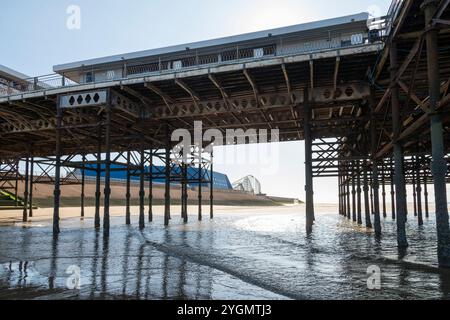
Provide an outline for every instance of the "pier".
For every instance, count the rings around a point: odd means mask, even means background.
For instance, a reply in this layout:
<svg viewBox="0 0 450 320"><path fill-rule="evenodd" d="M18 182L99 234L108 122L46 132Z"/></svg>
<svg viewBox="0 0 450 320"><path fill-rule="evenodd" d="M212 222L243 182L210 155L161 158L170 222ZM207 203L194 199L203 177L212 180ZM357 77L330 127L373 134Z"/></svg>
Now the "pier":
<svg viewBox="0 0 450 320"><path fill-rule="evenodd" d="M170 191L172 181L182 185L181 218L189 224L187 186L190 182L210 186L208 218L214 219L214 154L209 146L212 141L192 145L188 158L173 151L177 143L171 140L172 132L182 128L194 134L196 121L203 124L202 131L213 130L224 135L227 129L279 130L279 141L305 141L306 234L314 233L314 226L321 223L314 210L314 180L326 177L338 178L339 215L373 231L377 237L383 238L382 219L395 219L397 227L397 242L400 250L409 246L404 224L414 219L419 226L427 223L429 215L436 215L439 266L450 269L450 233L446 185L449 181L450 99L450 9L448 0L394 1L386 17L371 19L365 13L255 33L54 66L55 74L32 78L0 70L0 160L0 187L23 199L23 222L33 215L33 184L54 184L53 236L60 234L60 201L62 185L75 183L84 186L86 177L71 177L73 171L96 171L95 227L108 236L110 231L111 170L126 171L128 178L124 224L130 224L129 180L131 176L140 176L139 229L152 222L152 179L165 179L165 199L164 224L169 227L172 217ZM407 186L413 186L414 213L407 210ZM202 191L199 187L197 220L206 219L202 208ZM156 161L164 163L164 170L160 172L145 169ZM25 182L24 195L17 195L18 180ZM84 214L84 191L81 191L80 217ZM188 175L188 167L196 168L197 175ZM144 205L146 197L151 201L148 209ZM24 164L24 173L19 168L19 162ZM436 209L430 212L431 202ZM432 185L434 198L429 192ZM222 140L221 145L231 144ZM103 198L103 213L100 206Z"/></svg>

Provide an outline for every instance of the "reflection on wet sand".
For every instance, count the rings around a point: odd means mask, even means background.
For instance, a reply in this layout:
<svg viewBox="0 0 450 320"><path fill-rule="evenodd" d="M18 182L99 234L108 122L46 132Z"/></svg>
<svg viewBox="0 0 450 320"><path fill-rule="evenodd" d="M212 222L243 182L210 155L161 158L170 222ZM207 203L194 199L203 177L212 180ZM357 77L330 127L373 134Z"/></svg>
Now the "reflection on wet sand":
<svg viewBox="0 0 450 320"><path fill-rule="evenodd" d="M10 226L0 228L0 298L81 299L288 299L409 299L450 298L450 273L436 268L434 222L430 219L421 230L412 223L407 227L411 247L400 253L396 246L395 223L388 219L383 221L383 235L381 239L332 213L324 212L317 216L318 221L313 234L308 237L303 236L304 220L297 207L274 208L242 209L225 215L218 212L215 221L192 222L186 225L174 218L170 228L164 228L157 220L141 233L135 225L125 227L121 217L114 217L110 238L104 238L103 233L87 227L91 220L71 219L59 237L52 239L50 226L21 228ZM372 291L367 289L367 267L377 265L382 271L382 291ZM81 269L81 290L67 289L68 270L72 265Z"/></svg>

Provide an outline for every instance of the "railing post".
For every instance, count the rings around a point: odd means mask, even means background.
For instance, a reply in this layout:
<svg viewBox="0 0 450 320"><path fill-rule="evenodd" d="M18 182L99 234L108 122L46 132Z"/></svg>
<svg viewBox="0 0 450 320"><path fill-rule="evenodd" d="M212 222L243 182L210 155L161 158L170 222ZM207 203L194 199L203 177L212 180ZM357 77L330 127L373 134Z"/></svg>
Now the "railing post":
<svg viewBox="0 0 450 320"><path fill-rule="evenodd" d="M12 94L13 82L7 82L7 94L10 95Z"/></svg>
<svg viewBox="0 0 450 320"><path fill-rule="evenodd" d="M123 78L127 78L128 76L128 67L126 62L124 62L123 69Z"/></svg>

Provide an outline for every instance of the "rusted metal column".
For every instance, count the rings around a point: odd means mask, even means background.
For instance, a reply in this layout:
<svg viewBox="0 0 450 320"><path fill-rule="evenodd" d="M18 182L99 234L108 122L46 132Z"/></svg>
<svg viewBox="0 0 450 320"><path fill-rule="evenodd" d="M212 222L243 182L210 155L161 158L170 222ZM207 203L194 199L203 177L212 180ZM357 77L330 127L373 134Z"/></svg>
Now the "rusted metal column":
<svg viewBox="0 0 450 320"><path fill-rule="evenodd" d="M85 172L86 160L86 156L84 153L82 156L82 161L81 180L81 201L80 205L81 209L81 217L84 218L85 216Z"/></svg>
<svg viewBox="0 0 450 320"><path fill-rule="evenodd" d="M371 146L372 164L372 176L371 183L372 197L371 195L372 203L372 208L374 216L374 227L376 236L381 236L382 230L381 223L380 210L379 187L379 161L375 157L378 149L377 134L377 124L375 115L374 111L375 107L374 98L374 92L372 87L371 94L369 100L371 116L370 133Z"/></svg>
<svg viewBox="0 0 450 320"><path fill-rule="evenodd" d="M338 182L338 190L339 208L339 215L342 216L343 216L343 211L342 194L342 173L341 169L339 169Z"/></svg>
<svg viewBox="0 0 450 320"><path fill-rule="evenodd" d="M369 175L369 182L370 195L371 211L372 215L375 215L375 211L374 196L373 184L374 184L372 177Z"/></svg>
<svg viewBox="0 0 450 320"><path fill-rule="evenodd" d="M341 174L340 190L341 194L340 193L341 199L341 206L342 206L341 210L342 210L341 214L344 218L346 215L346 207L345 186L345 176L344 169L342 169ZM343 165L342 163L341 165Z"/></svg>
<svg viewBox="0 0 450 320"><path fill-rule="evenodd" d="M184 219L185 215L184 213L184 209L185 207L184 203L185 197L184 199L185 191L184 173L184 164L182 164L180 165L181 177L180 185L181 187L181 219L185 220Z"/></svg>
<svg viewBox="0 0 450 320"><path fill-rule="evenodd" d="M199 157L198 176L199 177L198 184L198 220L201 221L202 221L202 181L203 183L202 175L203 177L202 158L201 153L199 150Z"/></svg>
<svg viewBox="0 0 450 320"><path fill-rule="evenodd" d="M105 147L106 151L105 153L105 157L104 192L104 214L103 221L104 235L108 236L110 228L110 207L111 185L111 111L111 106L108 104L105 109Z"/></svg>
<svg viewBox="0 0 450 320"><path fill-rule="evenodd" d="M356 176L355 165L356 164L352 163L352 221L355 222L357 221L357 217L356 198Z"/></svg>
<svg viewBox="0 0 450 320"><path fill-rule="evenodd" d="M15 207L18 207L18 191L19 173L19 161L18 159L15 163L15 167L16 171L15 176L15 194L14 192L15 200Z"/></svg>
<svg viewBox="0 0 450 320"><path fill-rule="evenodd" d="M391 193L390 191L391 197L391 215L393 220L397 219L396 218L396 205L395 201L396 199L395 190L394 173L392 170L393 165L393 161L391 159L390 168L390 187Z"/></svg>
<svg viewBox="0 0 450 320"><path fill-rule="evenodd" d="M417 182L415 173L415 169L414 158L412 158L413 163L411 176L412 180L413 194L413 198L414 216L416 217L418 216L417 205L417 192L416 194L417 186Z"/></svg>
<svg viewBox="0 0 450 320"><path fill-rule="evenodd" d="M422 193L421 178L420 161L418 157L416 157L415 162L416 168L415 166L416 172L415 170L417 185L417 203L418 223L420 227L424 224L423 220L422 201Z"/></svg>
<svg viewBox="0 0 450 320"><path fill-rule="evenodd" d="M428 196L429 198L428 187L428 170L427 172L428 163L426 160L426 159L425 155L422 159L423 163L423 171L424 191L424 195L425 209L425 213L427 220L429 217L429 203Z"/></svg>
<svg viewBox="0 0 450 320"><path fill-rule="evenodd" d="M311 126L310 122L312 117L311 105L309 100L308 91L309 90L305 90L305 95L303 109L304 107L304 127L305 149L305 181L306 203L306 230L307 234L311 234L313 229L314 219L314 202L313 179L312 149L313 140L311 130ZM344 189L346 188L344 185ZM347 210L347 206L345 209Z"/></svg>
<svg viewBox="0 0 450 320"><path fill-rule="evenodd" d="M131 151L127 151L127 168L126 187L126 225L130 225L131 223L131 211L130 207L131 193L131 171L130 167L131 163Z"/></svg>
<svg viewBox="0 0 450 320"><path fill-rule="evenodd" d="M170 216L170 207L171 201L170 194L171 184L170 186L171 180L171 150L169 130L167 125L166 124L165 131L166 140L165 151L165 207L164 222L165 226L169 226Z"/></svg>
<svg viewBox="0 0 450 320"><path fill-rule="evenodd" d="M362 175L361 169L361 165L359 159L357 162L357 168L358 172L357 179L357 221L359 225L362 225L362 196L361 177L361 173Z"/></svg>
<svg viewBox="0 0 450 320"><path fill-rule="evenodd" d="M347 176L346 187L347 205L347 219L351 220L351 193L350 186L351 178L348 166L347 169Z"/></svg>
<svg viewBox="0 0 450 320"><path fill-rule="evenodd" d="M149 220L150 223L153 222L153 158L154 152L153 147L152 145L150 149L149 160L149 199L148 197L149 202L149 206L148 210Z"/></svg>
<svg viewBox="0 0 450 320"><path fill-rule="evenodd" d="M383 217L386 218L387 218L387 212L386 197L387 193L386 192L386 182L385 171L385 167L383 164L382 177L382 205Z"/></svg>
<svg viewBox="0 0 450 320"><path fill-rule="evenodd" d="M139 170L139 203L139 227L141 230L145 228L145 152L143 143L141 143L140 157Z"/></svg>
<svg viewBox="0 0 450 320"><path fill-rule="evenodd" d="M403 248L408 247L408 242L406 236L406 231L405 227L407 216L406 192L404 168L404 162L403 147L398 139L400 135L402 123L400 113L399 92L398 83L393 83L391 90L392 119L393 123L393 134L394 154L395 170L394 179L396 191L396 203L397 225L397 240L399 248ZM393 41L390 51L390 61L391 81L394 82L398 69L397 48L397 44Z"/></svg>
<svg viewBox="0 0 450 320"><path fill-rule="evenodd" d="M60 229L59 225L60 219L59 211L60 207L60 197L61 193L60 188L60 174L61 160L62 148L61 144L62 124L62 110L60 106L60 102L58 98L57 112L56 121L56 133L55 137L56 145L55 152L56 156L55 161L55 172L54 195L54 200L53 223L53 235L56 236L60 233Z"/></svg>
<svg viewBox="0 0 450 320"><path fill-rule="evenodd" d="M33 198L34 180L34 158L35 157L31 156L30 163L30 180L29 203L29 217L33 217Z"/></svg>
<svg viewBox="0 0 450 320"><path fill-rule="evenodd" d="M365 212L365 218L366 228L367 228L371 229L372 228L370 204L369 185L369 178L368 180L369 169L367 163L363 162L364 178L364 192Z"/></svg>
<svg viewBox="0 0 450 320"><path fill-rule="evenodd" d="M341 216L345 216L344 199L343 182L343 174L341 169L339 184L339 192L340 210L340 214Z"/></svg>
<svg viewBox="0 0 450 320"><path fill-rule="evenodd" d="M187 178L187 164L182 163L182 214L184 222L185 223L189 222L188 221L188 211L187 213L188 207L187 203L188 201L188 197Z"/></svg>
<svg viewBox="0 0 450 320"><path fill-rule="evenodd" d="M210 219L213 219L214 217L214 153L212 148L211 152L211 156L210 173Z"/></svg>
<svg viewBox="0 0 450 320"><path fill-rule="evenodd" d="M440 78L438 60L438 30L434 28L429 30L426 34L428 75L429 93L430 98L429 103L431 126L432 160L432 171L434 179L437 230L438 246L438 255L439 265L442 267L450 268L450 232L446 185L447 163L444 158L445 154L444 143L442 116L437 109L440 96ZM425 12L425 20L426 27L430 26L437 9L438 1L434 0L426 0L423 4L423 8Z"/></svg>
<svg viewBox="0 0 450 320"><path fill-rule="evenodd" d="M342 194L343 212L343 217L346 217L347 215L347 208L346 199L346 195L345 178L346 180L345 172L343 173L342 182Z"/></svg>
<svg viewBox="0 0 450 320"><path fill-rule="evenodd" d="M344 216L344 203L342 187L342 169L340 173L339 171L339 183L338 181L339 187L339 214L340 216Z"/></svg>
<svg viewBox="0 0 450 320"><path fill-rule="evenodd" d="M101 179L102 165L101 167L102 159L101 151L102 145L101 141L102 137L102 130L101 125L99 125L98 130L98 146L97 155L96 176L96 182L95 203L95 214L94 221L95 229L100 229L100 210L101 190L100 192L101 184Z"/></svg>
<svg viewBox="0 0 450 320"><path fill-rule="evenodd" d="M23 198L24 196L23 218L23 222L27 222L28 220L28 212L29 188L29 157L28 154L25 160L25 174L24 189L24 193Z"/></svg>

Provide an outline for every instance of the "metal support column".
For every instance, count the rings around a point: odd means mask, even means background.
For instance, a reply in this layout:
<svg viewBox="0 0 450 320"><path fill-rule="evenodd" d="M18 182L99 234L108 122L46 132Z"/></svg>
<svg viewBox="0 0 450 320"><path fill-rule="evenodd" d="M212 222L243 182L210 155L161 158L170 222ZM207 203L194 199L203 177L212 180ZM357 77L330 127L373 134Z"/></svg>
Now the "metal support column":
<svg viewBox="0 0 450 320"><path fill-rule="evenodd" d="M96 182L95 203L95 214L94 221L95 229L100 229L100 210L101 192L100 190L101 186L101 170L102 172L101 163L101 149L102 145L101 141L102 137L102 130L101 126L99 126L98 131L98 140L96 172Z"/></svg>
<svg viewBox="0 0 450 320"><path fill-rule="evenodd" d="M29 201L29 217L33 217L33 198L34 180L34 159L33 155L31 155L30 164L30 182Z"/></svg>
<svg viewBox="0 0 450 320"><path fill-rule="evenodd" d="M417 217L418 217L417 198L417 186L418 184L416 179L415 168L414 158L412 158L413 163L411 177L412 175L412 180L413 196L413 200L414 216Z"/></svg>
<svg viewBox="0 0 450 320"><path fill-rule="evenodd" d="M131 151L127 151L127 168L126 187L126 225L130 225L131 223L131 211L130 207L131 197L131 172L130 168L131 162Z"/></svg>
<svg viewBox="0 0 450 320"><path fill-rule="evenodd" d="M59 99L58 100L56 122L56 134L55 138L56 142L55 154L56 152L55 167L55 173L54 196L54 200L53 223L53 235L56 236L60 233L60 229L59 225L60 217L59 211L60 207L60 193L61 195L60 186L60 172L61 160L62 148L61 144L62 126L62 108L61 110Z"/></svg>
<svg viewBox="0 0 450 320"><path fill-rule="evenodd" d="M346 213L347 208L346 199L345 180L346 178L344 173L341 180L341 191L342 209L342 216L345 217L347 216L347 211Z"/></svg>
<svg viewBox="0 0 450 320"><path fill-rule="evenodd" d="M28 154L25 160L25 174L24 189L24 193L23 198L24 196L23 218L23 222L27 222L28 220L28 212L29 188L29 157Z"/></svg>
<svg viewBox="0 0 450 320"><path fill-rule="evenodd" d="M139 169L139 227L141 230L145 228L145 152L143 143L141 142L140 158Z"/></svg>
<svg viewBox="0 0 450 320"><path fill-rule="evenodd" d="M149 160L149 199L148 197L149 203L148 211L149 219L149 223L153 222L153 159L154 151L152 145L150 149Z"/></svg>
<svg viewBox="0 0 450 320"><path fill-rule="evenodd" d="M17 160L17 162L15 164L16 168L15 177L15 194L14 192L15 200L15 207L18 207L18 191L19 173L19 160Z"/></svg>
<svg viewBox="0 0 450 320"><path fill-rule="evenodd" d="M188 223L188 196L187 177L187 164L183 163L182 166L182 215L184 223Z"/></svg>
<svg viewBox="0 0 450 320"><path fill-rule="evenodd" d="M396 218L396 199L395 190L394 173L391 168L390 173L390 187L391 193L390 191L391 197L391 215L393 220L397 219ZM394 167L393 166L393 162L391 159L390 168Z"/></svg>
<svg viewBox="0 0 450 320"><path fill-rule="evenodd" d="M414 174L416 175L417 189L417 203L418 223L420 227L424 224L423 220L422 201L422 192L420 163L420 161L418 157L416 157L415 165L416 165L415 169L416 169Z"/></svg>
<svg viewBox="0 0 450 320"><path fill-rule="evenodd" d="M306 203L306 230L307 234L311 234L313 229L314 219L314 202L313 179L312 151L312 145L313 141L310 124L311 118L312 116L311 107L308 94L308 90L305 90L304 107L304 127L305 149L305 181Z"/></svg>
<svg viewBox="0 0 450 320"><path fill-rule="evenodd" d="M85 172L86 160L86 156L84 153L82 156L82 161L81 180L81 199L80 203L81 211L81 217L84 218L85 216Z"/></svg>
<svg viewBox="0 0 450 320"><path fill-rule="evenodd" d="M425 215L428 220L429 217L429 202L428 183L428 171L427 173L428 161L427 163L426 158L424 155L423 160L423 164L424 168L423 171L424 191L425 212Z"/></svg>
<svg viewBox="0 0 450 320"><path fill-rule="evenodd" d="M369 188L370 206L370 211L373 216L375 212L374 209L374 202L373 185L373 180L371 176L371 174L370 173L368 178L369 184Z"/></svg>
<svg viewBox="0 0 450 320"><path fill-rule="evenodd" d="M343 216L344 216L344 207L343 190L343 182L342 169L339 176L339 195L340 211L340 215Z"/></svg>
<svg viewBox="0 0 450 320"><path fill-rule="evenodd" d="M356 198L356 175L355 166L353 162L352 165L352 220L353 222L357 222L357 217Z"/></svg>
<svg viewBox="0 0 450 320"><path fill-rule="evenodd" d="M360 161L357 161L357 168L358 172L357 179L357 221L359 225L362 225L362 197L361 178L361 173L362 175Z"/></svg>
<svg viewBox="0 0 450 320"><path fill-rule="evenodd" d="M369 169L366 162L363 163L364 177L364 192L365 212L365 216L366 228L372 229L371 214L370 202L369 185L368 173Z"/></svg>
<svg viewBox="0 0 450 320"><path fill-rule="evenodd" d="M386 195L387 195L386 190L386 180L385 171L385 167L383 164L382 177L382 204L383 218L387 219L387 212Z"/></svg>
<svg viewBox="0 0 450 320"><path fill-rule="evenodd" d="M377 137L376 133L377 127L376 118L374 112L375 105L374 100L374 93L372 87L370 99L371 122L370 129L370 133L372 161L372 171L371 188L373 196L372 198L374 219L374 227L376 236L381 236L382 230L381 223L380 210L379 187L379 163L375 156L378 148Z"/></svg>
<svg viewBox="0 0 450 320"><path fill-rule="evenodd" d="M202 178L203 174L202 157L200 149L199 151L199 155L198 162L199 160L198 169L198 214L198 220L201 221L202 221L202 184L203 180Z"/></svg>
<svg viewBox="0 0 450 320"><path fill-rule="evenodd" d="M432 172L434 179L437 230L438 246L438 258L440 267L450 267L450 233L448 207L446 185L447 163L444 158L445 153L444 144L442 116L437 109L440 97L440 79L438 59L438 30L435 28L429 30L426 34L429 93L429 103L431 126L432 158ZM426 29L431 24L437 9L438 1L434 0L426 0L423 4L425 15L425 19Z"/></svg>
<svg viewBox="0 0 450 320"><path fill-rule="evenodd" d="M170 194L171 184L170 186L171 180L171 151L169 131L168 127L166 124L165 131L166 140L165 149L165 208L164 221L164 225L167 226L169 225L170 217L170 209L171 199Z"/></svg>
<svg viewBox="0 0 450 320"><path fill-rule="evenodd" d="M211 152L210 175L210 219L213 219L214 217L214 168L214 153L212 148Z"/></svg>
<svg viewBox="0 0 450 320"><path fill-rule="evenodd" d="M391 90L392 117L393 125L394 160L395 164L395 170L394 179L396 191L396 203L397 225L397 240L399 248L404 248L408 246L405 227L407 216L406 193L405 180L403 147L398 139L400 135L402 122L401 119L400 112L399 91L398 84L393 82ZM398 69L397 48L397 44L393 41L390 51L390 59L391 81L394 82Z"/></svg>
<svg viewBox="0 0 450 320"><path fill-rule="evenodd" d="M351 220L352 216L351 217L352 212L351 205L351 175L350 168L346 169L348 170L347 185L347 219L350 220Z"/></svg>
<svg viewBox="0 0 450 320"><path fill-rule="evenodd" d="M110 225L110 207L111 185L111 111L111 106L107 105L105 109L105 147L106 151L105 156L105 172L104 177L105 181L104 192L104 214L103 221L104 235L109 235Z"/></svg>
<svg viewBox="0 0 450 320"><path fill-rule="evenodd" d="M342 195L342 174L341 169L339 169L338 180L338 190L339 208L339 215L342 216L343 216L343 212Z"/></svg>

